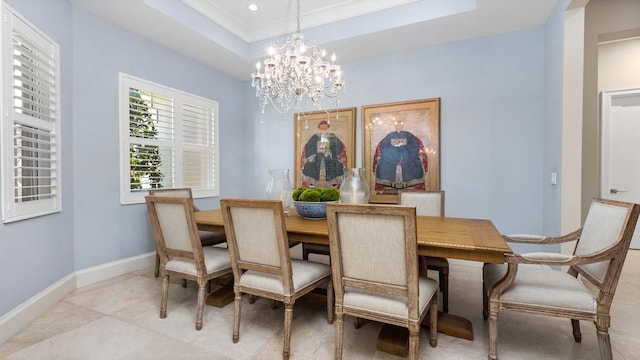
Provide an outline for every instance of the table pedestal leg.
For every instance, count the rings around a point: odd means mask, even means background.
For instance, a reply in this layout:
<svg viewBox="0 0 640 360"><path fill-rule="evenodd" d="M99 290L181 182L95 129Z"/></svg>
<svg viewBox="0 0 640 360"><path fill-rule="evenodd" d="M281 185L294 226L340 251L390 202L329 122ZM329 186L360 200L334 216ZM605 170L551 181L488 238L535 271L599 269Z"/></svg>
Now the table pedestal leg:
<svg viewBox="0 0 640 360"><path fill-rule="evenodd" d="M408 329L388 324L384 324L379 334L377 345L377 350L403 357L407 355L408 347L408 340L409 334ZM438 312L438 331L445 334L456 337L469 340L473 340L473 330L471 322L466 318L442 312ZM427 315L423 320L422 326L429 326L429 316Z"/></svg>
<svg viewBox="0 0 640 360"><path fill-rule="evenodd" d="M209 294L206 300L206 304L212 306L218 307L220 308L225 306L233 301L235 296L233 289L233 275L220 278L217 282L222 285L219 289Z"/></svg>

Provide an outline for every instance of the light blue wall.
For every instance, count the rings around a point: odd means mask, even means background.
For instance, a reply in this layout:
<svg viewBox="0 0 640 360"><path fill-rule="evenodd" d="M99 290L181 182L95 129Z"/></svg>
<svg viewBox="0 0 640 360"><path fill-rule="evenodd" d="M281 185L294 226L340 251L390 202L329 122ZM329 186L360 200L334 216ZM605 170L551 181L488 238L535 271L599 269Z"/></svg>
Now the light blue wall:
<svg viewBox="0 0 640 360"><path fill-rule="evenodd" d="M242 145L244 101L243 91L245 84L221 72L198 63L74 7L73 25L74 55L74 174L75 214L74 225L75 253L75 269L80 269L152 251L155 245L150 230L145 204L121 205L119 201L119 140L118 109L118 73L122 72L174 88L218 101L220 114L220 129L221 187L223 196L241 196L243 191L242 183L237 180L243 178L242 160L244 149ZM196 201L203 208L217 207L219 198Z"/></svg>
<svg viewBox="0 0 640 360"><path fill-rule="evenodd" d="M437 97L441 97L441 184L447 195L446 213L450 216L491 219L500 232L543 232L543 190L545 110L544 59L545 41L544 27L527 30L342 64L347 87L340 107L357 107L357 164L362 165L361 140L361 106L365 105ZM283 122L278 114L269 112L261 126L254 117L256 146L269 151L256 151L255 175L262 185L266 183L268 168L293 167L293 129L292 114L287 115ZM257 189L256 196L265 196L262 189Z"/></svg>
<svg viewBox="0 0 640 360"><path fill-rule="evenodd" d="M73 205L74 200L72 171L73 165L72 157L73 151L72 101L71 97L73 80L71 19L71 6L68 0L34 0L30 1L8 0L7 3L37 27L43 31L60 46L61 68L61 129L62 145L61 150L62 204L63 212L8 224L0 224L0 316L67 275L73 271L73 234L72 229L74 212Z"/></svg>

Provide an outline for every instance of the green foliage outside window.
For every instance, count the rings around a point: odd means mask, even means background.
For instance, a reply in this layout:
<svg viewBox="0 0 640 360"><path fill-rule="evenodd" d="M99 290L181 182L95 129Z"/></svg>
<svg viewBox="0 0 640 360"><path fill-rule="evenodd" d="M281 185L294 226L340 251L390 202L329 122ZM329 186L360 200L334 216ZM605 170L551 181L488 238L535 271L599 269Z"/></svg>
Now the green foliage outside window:
<svg viewBox="0 0 640 360"><path fill-rule="evenodd" d="M159 147L150 145L130 144L130 186L131 190L142 190L150 188L162 188L161 182L164 176L160 170L162 162ZM156 139L158 134L155 120L152 113L153 109L150 109L147 102L142 97L140 90L136 89L130 88L129 93L129 129L131 137L150 139Z"/></svg>

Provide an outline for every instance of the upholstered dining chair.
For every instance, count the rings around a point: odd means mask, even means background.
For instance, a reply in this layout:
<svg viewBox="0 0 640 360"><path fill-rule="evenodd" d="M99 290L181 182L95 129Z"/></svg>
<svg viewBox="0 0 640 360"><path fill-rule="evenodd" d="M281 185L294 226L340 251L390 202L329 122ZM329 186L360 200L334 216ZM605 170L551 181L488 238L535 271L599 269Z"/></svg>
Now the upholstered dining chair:
<svg viewBox="0 0 640 360"><path fill-rule="evenodd" d="M230 257L227 249L209 246L203 247L199 236L194 214L194 210L190 199L186 197L161 197L156 195L145 197L160 260L160 270L162 277L162 294L160 314L160 318L166 318L169 283L170 276L192 280L198 284L198 291L196 317L196 330L201 330L205 298L205 287L210 280L231 273Z"/></svg>
<svg viewBox="0 0 640 360"><path fill-rule="evenodd" d="M288 360L290 352L291 329L294 303L297 299L322 285L327 286L327 316L329 324L333 323L333 292L331 278L331 269L328 265L304 260L291 259L289 252L289 245L284 215L281 201L234 199L221 199L220 202L234 278L235 303L232 342L238 343L241 310L242 294L248 294L266 298L284 303L284 331L283 358Z"/></svg>
<svg viewBox="0 0 640 360"><path fill-rule="evenodd" d="M517 235L505 236L506 241L533 244L554 244L577 240L573 255L538 252L505 256L507 265L485 264L483 270L484 287L483 296L483 314L485 318L489 317L489 359L497 359L498 314L502 310L511 310L567 318L571 319L574 341L581 342L579 319L593 322L596 327L601 359L612 360L612 351L608 330L610 326L610 309L622 268L634 231L640 210L640 205L606 200L594 200L591 205L584 224L581 228L569 234L559 237L546 237L531 235ZM568 273L547 266L569 266ZM585 283L592 285L593 292Z"/></svg>
<svg viewBox="0 0 640 360"><path fill-rule="evenodd" d="M193 202L192 192L191 188L168 188L166 189L151 189L147 192L149 196L179 197L185 197L189 198L195 212L200 211ZM216 232L198 231L202 246L211 246L220 244L226 242L225 234ZM155 277L159 277L159 257L157 252L156 254L155 272ZM186 286L185 282L182 286Z"/></svg>
<svg viewBox="0 0 640 360"><path fill-rule="evenodd" d="M429 311L430 343L433 348L437 343L437 304L438 288L435 280L419 276L417 248L416 212L414 207L391 205L365 204L341 204L327 204L327 215L335 296L336 329L335 350L335 359L342 359L344 319L345 315L377 321L408 328L409 332L409 359L418 359L419 341L421 322Z"/></svg>
<svg viewBox="0 0 640 360"><path fill-rule="evenodd" d="M444 216L445 202L445 191L398 191L398 204L408 206L416 206L416 212L417 216ZM449 266L449 261L445 258L426 256L421 256L421 258L427 265L427 270L438 271L439 281L439 288L443 295L442 304L443 302L443 312L448 314Z"/></svg>

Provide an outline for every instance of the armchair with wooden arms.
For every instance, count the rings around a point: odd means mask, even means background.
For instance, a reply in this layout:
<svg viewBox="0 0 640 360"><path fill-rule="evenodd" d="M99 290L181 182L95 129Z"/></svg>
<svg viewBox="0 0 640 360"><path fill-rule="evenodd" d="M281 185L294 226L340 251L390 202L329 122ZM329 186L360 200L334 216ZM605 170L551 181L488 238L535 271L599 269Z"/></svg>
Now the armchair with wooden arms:
<svg viewBox="0 0 640 360"><path fill-rule="evenodd" d="M505 236L506 241L533 244L556 244L571 241L577 241L573 255L540 252L524 254L512 254L504 255L507 265L485 264L483 270L483 316L489 319L489 359L497 359L498 314L502 310L512 310L567 318L571 319L574 341L581 342L579 320L592 321L596 326L601 359L606 360L612 359L612 351L608 330L610 326L610 309L622 268L640 212L640 205L607 200L595 200L591 205L584 226L569 234L559 237L546 237L531 235L517 235ZM570 266L567 273L554 269L549 266ZM595 294L585 283L590 283L595 290Z"/></svg>

